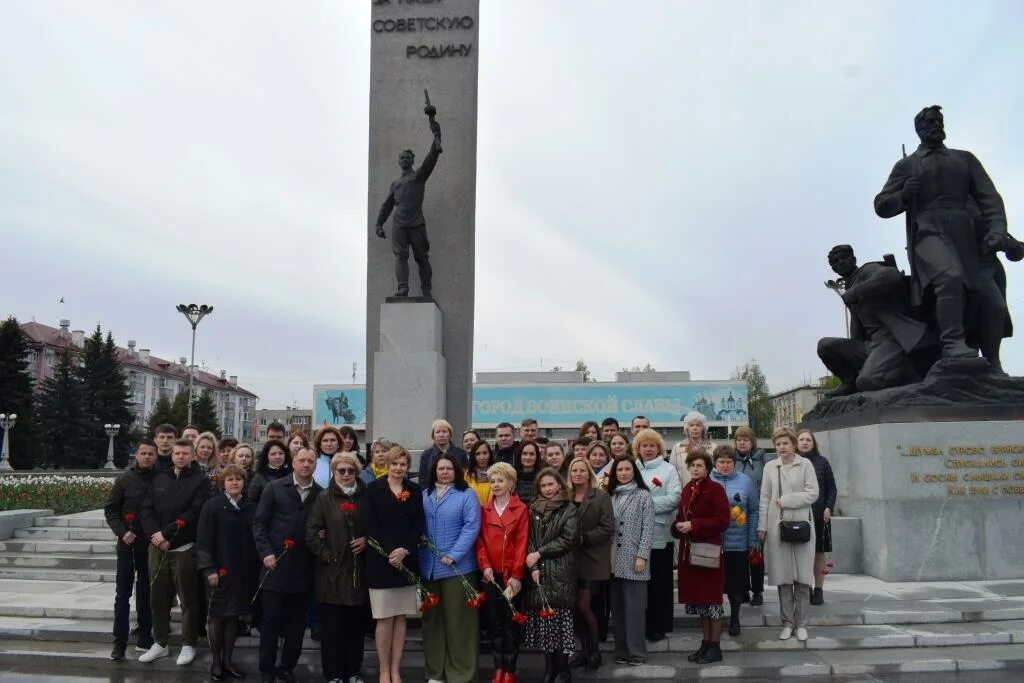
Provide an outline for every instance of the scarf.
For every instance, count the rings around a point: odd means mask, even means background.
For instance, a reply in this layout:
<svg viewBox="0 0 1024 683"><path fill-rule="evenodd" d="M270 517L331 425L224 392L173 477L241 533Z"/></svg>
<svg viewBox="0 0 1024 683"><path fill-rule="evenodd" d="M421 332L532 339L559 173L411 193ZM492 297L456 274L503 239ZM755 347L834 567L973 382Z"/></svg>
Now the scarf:
<svg viewBox="0 0 1024 683"><path fill-rule="evenodd" d="M375 463L371 463L370 468L371 472L376 480L387 475L387 467L386 465L378 467Z"/></svg>
<svg viewBox="0 0 1024 683"><path fill-rule="evenodd" d="M563 507L568 502L566 497L564 491L560 491L550 499L546 499L542 497L537 498L531 503L530 507L533 512L540 515L545 523L550 519L551 515Z"/></svg>
<svg viewBox="0 0 1024 683"><path fill-rule="evenodd" d="M635 481L631 481L630 483L617 486L614 492L613 501L613 510L616 518L620 516L632 493L639 489Z"/></svg>
<svg viewBox="0 0 1024 683"><path fill-rule="evenodd" d="M709 455L711 455L711 441L705 437L703 437L694 445L692 447L688 438L684 449L687 454L703 451Z"/></svg>
<svg viewBox="0 0 1024 683"><path fill-rule="evenodd" d="M447 484L435 483L435 489L434 493L436 501L441 501L443 498L452 487L451 484Z"/></svg>
<svg viewBox="0 0 1024 683"><path fill-rule="evenodd" d="M354 484L352 486L348 486L340 485L339 487L342 492L347 496L351 497L357 490L358 486Z"/></svg>

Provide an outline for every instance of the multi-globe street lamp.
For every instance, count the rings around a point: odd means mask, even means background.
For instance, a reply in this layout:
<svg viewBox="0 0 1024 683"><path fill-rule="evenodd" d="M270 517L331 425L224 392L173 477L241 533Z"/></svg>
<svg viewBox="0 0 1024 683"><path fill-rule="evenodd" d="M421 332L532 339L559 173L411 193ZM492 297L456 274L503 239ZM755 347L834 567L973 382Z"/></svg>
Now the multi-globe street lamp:
<svg viewBox="0 0 1024 683"><path fill-rule="evenodd" d="M192 407L194 376L196 328L202 319L213 312L213 306L190 304L189 305L181 304L176 307L176 310L184 315L188 320L192 329L192 344L191 359L189 370L188 402L187 415L187 424L191 424L192 420Z"/></svg>
<svg viewBox="0 0 1024 683"><path fill-rule="evenodd" d="M120 424L113 424L107 423L103 425L108 437L108 444L107 461L103 468L109 470L116 469L113 457L114 455L114 438L119 433L121 426Z"/></svg>
<svg viewBox="0 0 1024 683"><path fill-rule="evenodd" d="M9 430L15 426L17 414L12 413L10 414L0 413L0 427L3 431L2 444L0 447L0 471L8 471L13 469L9 461Z"/></svg>

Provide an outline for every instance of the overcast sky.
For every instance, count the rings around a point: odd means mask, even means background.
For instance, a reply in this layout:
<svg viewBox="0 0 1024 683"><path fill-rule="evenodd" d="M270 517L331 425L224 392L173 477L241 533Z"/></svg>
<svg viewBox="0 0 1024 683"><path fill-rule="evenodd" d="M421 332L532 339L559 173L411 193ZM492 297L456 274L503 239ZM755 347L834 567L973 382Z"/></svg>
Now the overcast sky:
<svg viewBox="0 0 1024 683"><path fill-rule="evenodd" d="M1016 2L739 3L482 0L480 27L475 370L539 370L585 358L598 379L610 381L622 366L652 364L660 370L690 370L695 379L724 379L751 357L759 360L774 391L825 373L814 352L818 337L843 333L842 304L821 282L832 276L824 256L835 243L851 242L863 261L893 252L904 265L903 219L877 219L871 206L903 144L916 148L912 117L924 105L944 106L949 146L975 151L1004 197L1012 231L1024 208L1023 4ZM53 325L67 317L75 328L108 327L122 346L130 338L166 359L189 355L190 331L174 304L196 302L217 307L199 329L196 360L215 372L224 368L261 397L260 406L311 405L313 383L340 382L363 381L370 2L73 2L7 0L0 8L0 312ZM1009 267L1010 310L1020 318L1024 301L1024 270ZM1018 337L1004 345L1004 366L1024 375L1024 345Z"/></svg>

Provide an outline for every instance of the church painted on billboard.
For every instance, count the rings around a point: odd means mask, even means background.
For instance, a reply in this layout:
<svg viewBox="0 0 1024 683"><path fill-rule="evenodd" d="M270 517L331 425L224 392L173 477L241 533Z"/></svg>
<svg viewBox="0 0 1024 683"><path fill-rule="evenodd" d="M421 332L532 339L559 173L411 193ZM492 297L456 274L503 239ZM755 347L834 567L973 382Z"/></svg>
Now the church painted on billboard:
<svg viewBox="0 0 1024 683"><path fill-rule="evenodd" d="M705 415L712 432L722 434L748 423L746 384L740 380L689 380L689 372L618 373L615 382L584 382L582 374L577 372L478 372L472 395L472 428L489 437L498 423L507 422L517 425L526 417L538 420L541 434L554 439L574 439L581 423L615 417L626 430L633 416L643 415L667 438L681 438L681 419L687 412L697 411ZM351 425L364 437L366 426L366 390L364 385L324 385L314 385L313 406L313 424Z"/></svg>

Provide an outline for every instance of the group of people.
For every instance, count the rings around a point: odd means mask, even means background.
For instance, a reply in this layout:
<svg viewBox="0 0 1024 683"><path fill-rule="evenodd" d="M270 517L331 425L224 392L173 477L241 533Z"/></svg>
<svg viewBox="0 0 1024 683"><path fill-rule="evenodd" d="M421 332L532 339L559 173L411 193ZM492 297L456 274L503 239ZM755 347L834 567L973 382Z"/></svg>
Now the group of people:
<svg viewBox="0 0 1024 683"><path fill-rule="evenodd" d="M366 636L375 638L380 683L399 683L408 617L422 617L425 676L429 681L476 681L480 639L489 640L494 662L493 683L515 683L521 648L544 652L546 683L570 681L572 668L596 669L603 664L599 646L611 629L616 664L641 665L647 661L647 643L662 640L673 630L675 598L702 623L702 645L689 659L700 664L720 661L724 594L730 601L729 633L740 633L739 610L743 603L763 604L765 575L779 590L784 638L807 639L807 603L820 601L830 516L836 501L835 481L810 432L781 428L773 434L777 460L760 451L750 428L737 429L732 446L711 443L703 414L690 412L684 419L685 439L668 453L662 437L642 415L633 419L628 436L614 419L584 424L569 450L539 435L536 420L523 420L517 441L511 423L498 424L493 445L471 430L455 445L451 425L442 419L431 424L431 447L421 452L418 477L411 474L413 459L403 446L377 439L363 456L352 429L323 426L310 444L300 432L285 437L279 424L257 458L251 445L217 443L211 434L179 439L169 424L139 444L133 467L118 478L106 508L107 521L119 540L113 659L124 659L128 637L129 601L135 581L140 662L167 656L171 605L176 594L182 613L182 645L177 664L190 664L204 626L212 652L211 679L245 676L232 661L238 633L259 630L259 669L263 681L293 681L307 625L320 642L323 679L359 683ZM802 542L783 527L800 527Z"/></svg>

